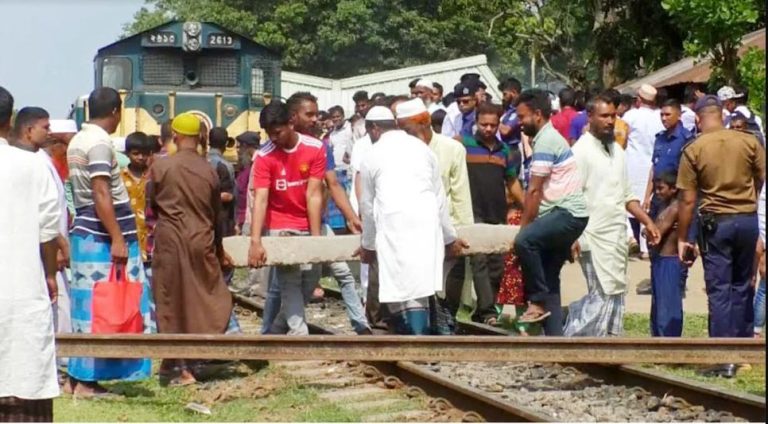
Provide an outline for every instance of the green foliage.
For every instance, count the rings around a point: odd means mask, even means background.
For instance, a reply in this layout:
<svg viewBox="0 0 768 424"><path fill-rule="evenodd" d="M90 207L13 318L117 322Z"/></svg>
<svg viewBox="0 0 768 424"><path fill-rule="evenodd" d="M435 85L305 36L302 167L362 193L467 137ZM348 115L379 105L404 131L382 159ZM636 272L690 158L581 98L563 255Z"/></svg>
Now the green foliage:
<svg viewBox="0 0 768 424"><path fill-rule="evenodd" d="M760 115L765 119L765 100L766 78L766 59L765 50L759 49L755 47L751 47L742 57L739 63L738 68L739 79L749 92L748 105L751 110Z"/></svg>
<svg viewBox="0 0 768 424"><path fill-rule="evenodd" d="M558 80L583 88L593 85L613 85L664 65L679 58L682 52L682 33L674 26L659 0L490 0L480 2L471 0L264 0L257 2L246 0L147 0L147 7L141 9L125 27L125 34L140 32L170 19L212 21L250 37L258 42L282 52L285 69L336 78L481 54L486 55L492 68L500 76L514 75L526 82L530 77L528 64L531 59L537 60L537 80Z"/></svg>
<svg viewBox="0 0 768 424"><path fill-rule="evenodd" d="M504 2L492 1L477 4L464 0L424 1L392 0L278 0L254 2L242 0L147 0L148 7L142 8L125 28L127 35L139 32L170 19L212 21L248 36L258 42L283 52L284 68L329 77L343 77L484 53L496 59L502 67L513 68L518 56L507 50L497 51L491 38L487 33L488 17Z"/></svg>
<svg viewBox="0 0 768 424"><path fill-rule="evenodd" d="M762 1L754 0L736 0L732 1L712 0L662 0L662 5L672 16L675 21L686 30L688 35L685 40L684 45L686 51L689 55L702 57L711 54L713 66L719 68L727 83L734 83L737 76L738 52L741 36L757 28L760 16Z"/></svg>

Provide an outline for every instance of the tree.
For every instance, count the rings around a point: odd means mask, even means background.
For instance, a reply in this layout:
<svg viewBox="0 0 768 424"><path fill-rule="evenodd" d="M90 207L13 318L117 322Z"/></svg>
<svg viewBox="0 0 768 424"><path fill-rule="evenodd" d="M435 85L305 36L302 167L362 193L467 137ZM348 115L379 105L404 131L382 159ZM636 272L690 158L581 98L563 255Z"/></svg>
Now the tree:
<svg viewBox="0 0 768 424"><path fill-rule="evenodd" d="M337 78L484 53L496 59L502 67L513 68L518 56L507 51L501 59L487 33L486 16L492 16L491 12L501 7L503 1L497 0L476 3L469 0L271 0L256 2L244 0L146 0L152 8L144 7L134 16L134 21L124 27L126 35L137 33L171 19L211 21L243 34L266 46L282 51L284 68L311 74Z"/></svg>
<svg viewBox="0 0 768 424"><path fill-rule="evenodd" d="M531 59L537 61L537 75L582 88L598 85L611 86L678 59L682 53L682 35L671 23L669 15L662 7L659 0L294 0L147 0L147 7L141 9L125 27L126 36L158 25L171 19L211 21L245 35L264 45L282 51L284 69L327 77L338 78L485 53L493 70L500 76L514 75L524 82L530 76L527 65Z"/></svg>
<svg viewBox="0 0 768 424"><path fill-rule="evenodd" d="M672 16L688 33L684 44L685 50L689 55L699 57L711 56L712 66L718 69L728 84L734 84L738 76L738 50L742 36L764 24L757 24L762 10L764 14L764 5L761 6L762 0L735 0L731 1L713 0L662 0L662 5Z"/></svg>

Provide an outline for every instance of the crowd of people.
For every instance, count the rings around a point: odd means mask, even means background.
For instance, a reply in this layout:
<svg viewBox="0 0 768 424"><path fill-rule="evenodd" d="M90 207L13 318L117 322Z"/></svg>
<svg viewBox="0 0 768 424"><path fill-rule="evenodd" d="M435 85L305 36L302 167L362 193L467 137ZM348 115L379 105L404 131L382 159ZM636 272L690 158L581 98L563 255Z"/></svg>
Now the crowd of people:
<svg viewBox="0 0 768 424"><path fill-rule="evenodd" d="M321 293L318 283L323 269L339 283L350 322L357 334L372 334L375 329L407 335L452 335L469 281L476 295L471 320L497 326L503 306L512 306L521 332L537 322L548 336L618 336L622 334L628 258L633 245L650 258L651 336L680 337L683 326L683 305L688 267L701 255L709 304L709 332L711 337L748 337L761 334L765 321L764 235L765 155L762 122L746 105L747 92L743 88L722 87L715 96L692 84L681 102L646 84L630 95L611 89L591 94L564 87L557 95L536 89L523 90L520 81L508 77L499 84L503 104L495 104L478 74L466 74L445 97L442 86L420 77L409 84L408 95L356 92L351 117L338 105L321 112L312 93L299 92L264 106L258 121L263 132L246 132L235 137L191 112L163 123L157 136L135 131L123 139L111 139L121 120L121 98L113 88L98 88L89 95L89 120L78 127L73 121L52 119L41 107L23 107L11 118L14 97L0 86L0 189L10 203L2 212L0 271L2 275L0 333L7 342L0 350L0 412L50 417L50 399L58 394L57 369L66 369L62 389L86 398L111 395L99 381L146 379L152 371L149 359L54 358L53 332L93 333L104 324L95 317L102 283L116 278L136 291L137 332L226 334L240 332L229 292L243 289L232 282L233 261L223 249L222 238L235 235L250 236L248 264L257 269L269 262L262 238L360 234L361 290L349 264L274 266L268 271L263 334L308 335L304 304ZM463 254L468 245L455 229L475 223L520 226L513 250L504 254ZM566 261L578 261L585 276L587 295L563 309L560 294L560 272ZM164 384L194 384L198 361L164 360L158 373ZM225 152L236 144L239 157L233 165ZM714 370L722 375L734 374L733 364Z"/></svg>

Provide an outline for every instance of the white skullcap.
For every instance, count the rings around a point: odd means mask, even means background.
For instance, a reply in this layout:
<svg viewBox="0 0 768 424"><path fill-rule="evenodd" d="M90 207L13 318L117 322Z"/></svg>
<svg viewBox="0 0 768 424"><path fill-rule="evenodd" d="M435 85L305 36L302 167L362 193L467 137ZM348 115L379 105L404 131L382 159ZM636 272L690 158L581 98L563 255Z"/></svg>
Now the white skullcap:
<svg viewBox="0 0 768 424"><path fill-rule="evenodd" d="M648 84L642 84L638 90L637 95L642 99L650 102L654 101L657 94L657 90L652 86Z"/></svg>
<svg viewBox="0 0 768 424"><path fill-rule="evenodd" d="M112 144L115 150L119 152L124 153L125 151L125 147L126 141L125 137L113 137L112 140Z"/></svg>
<svg viewBox="0 0 768 424"><path fill-rule="evenodd" d="M55 134L68 133L78 133L76 122L74 120L64 119L50 119L50 132Z"/></svg>
<svg viewBox="0 0 768 424"><path fill-rule="evenodd" d="M365 119L367 121L392 121L395 119L393 113L389 108L382 106L373 106L367 113Z"/></svg>
<svg viewBox="0 0 768 424"><path fill-rule="evenodd" d="M396 109L396 115L398 119L411 117L419 115L423 113L429 113L423 101L419 98L415 98L410 100L397 104Z"/></svg>
<svg viewBox="0 0 768 424"><path fill-rule="evenodd" d="M434 89L434 85L433 82L427 79L421 78L423 79L419 79L415 85L416 86L424 87L429 89L432 90Z"/></svg>

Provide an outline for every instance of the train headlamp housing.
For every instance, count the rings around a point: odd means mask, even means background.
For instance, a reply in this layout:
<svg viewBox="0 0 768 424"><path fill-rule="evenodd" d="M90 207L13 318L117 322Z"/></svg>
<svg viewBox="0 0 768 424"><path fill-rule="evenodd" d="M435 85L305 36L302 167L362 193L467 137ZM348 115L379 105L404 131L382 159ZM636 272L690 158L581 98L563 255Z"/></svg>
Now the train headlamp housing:
<svg viewBox="0 0 768 424"><path fill-rule="evenodd" d="M183 26L182 49L188 52L195 52L199 51L202 45L200 37L201 37L201 24L198 22L186 22Z"/></svg>

